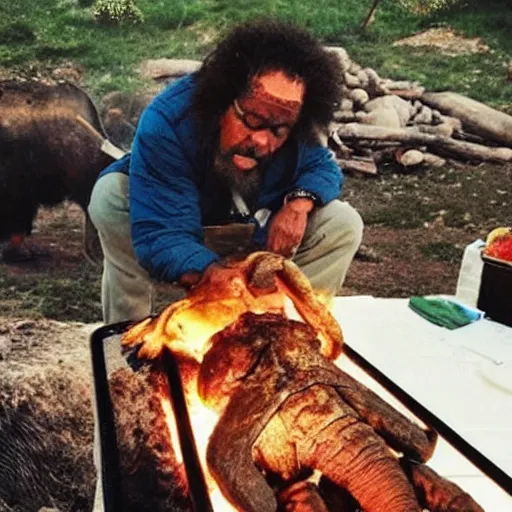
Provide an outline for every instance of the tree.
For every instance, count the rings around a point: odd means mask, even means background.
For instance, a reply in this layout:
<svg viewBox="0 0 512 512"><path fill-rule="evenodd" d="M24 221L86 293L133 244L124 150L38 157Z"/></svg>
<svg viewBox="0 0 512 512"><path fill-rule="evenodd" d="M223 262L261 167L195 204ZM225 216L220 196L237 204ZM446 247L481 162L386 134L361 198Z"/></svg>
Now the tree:
<svg viewBox="0 0 512 512"><path fill-rule="evenodd" d="M367 26L373 22L376 10L381 0L372 0L372 5L369 11L362 24L361 25L361 30L366 30Z"/></svg>

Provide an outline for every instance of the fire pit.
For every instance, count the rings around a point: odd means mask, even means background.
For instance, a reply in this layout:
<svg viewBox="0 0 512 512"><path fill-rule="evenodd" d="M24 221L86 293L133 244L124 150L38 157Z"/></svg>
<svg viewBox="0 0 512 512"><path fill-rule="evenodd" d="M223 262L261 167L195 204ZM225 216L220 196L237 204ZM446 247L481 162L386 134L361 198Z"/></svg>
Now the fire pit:
<svg viewBox="0 0 512 512"><path fill-rule="evenodd" d="M294 268L284 266L282 259L260 253L234 265L234 277L225 290L212 295L200 285L187 299L173 305L157 319L149 319L128 329L126 323L97 330L92 340L103 463L103 477L106 510L172 510L269 512L274 510L305 511L357 510L411 512L422 509L471 512L482 510L468 495L424 465L435 447L436 432L413 423L333 364L342 344L341 333L331 323L332 318ZM273 300L272 313L258 310L268 297L282 290L293 300L307 323L290 320ZM102 354L106 339L118 347L122 337L125 348L130 347L127 366L122 359L108 369ZM189 326L185 320L192 316L198 323L202 317L210 328L200 347L187 344L187 334L199 338L197 325ZM226 312L226 300L231 306L223 326L213 310Z"/></svg>

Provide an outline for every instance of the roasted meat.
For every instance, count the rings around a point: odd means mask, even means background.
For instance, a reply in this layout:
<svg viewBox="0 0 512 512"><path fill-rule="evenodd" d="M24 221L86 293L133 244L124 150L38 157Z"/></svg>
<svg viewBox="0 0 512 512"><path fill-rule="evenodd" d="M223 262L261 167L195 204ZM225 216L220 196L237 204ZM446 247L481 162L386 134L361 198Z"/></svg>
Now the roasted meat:
<svg viewBox="0 0 512 512"><path fill-rule="evenodd" d="M269 485L268 475L285 487L307 477L314 469L353 497L365 512L420 512L424 503L434 511L470 512L483 510L455 484L449 484L430 469L421 469L434 450L437 433L419 427L320 354L320 344L313 329L303 323L290 320L280 314L262 314L246 313L236 322L214 336L200 368L198 390L204 402L222 413L209 442L207 457L209 468L226 496L240 510L246 512L271 512L277 509L276 490ZM410 471L404 472L400 459L417 461ZM317 498L309 493L308 500Z"/></svg>
<svg viewBox="0 0 512 512"><path fill-rule="evenodd" d="M140 345L140 356L148 359L157 358L165 345L173 352L183 352L188 355L195 350L196 356L200 361L209 337L234 321L247 310L258 313L271 312L283 312L285 308L285 298L289 296L301 317L316 330L322 343L321 352L330 359L334 359L340 354L342 346L342 335L340 327L329 311L314 292L308 280L294 263L279 255L267 252L255 252L243 260L224 264L233 270L224 281L216 280L214 286L208 271L202 281L190 291L186 298L170 305L156 318L148 318L133 326L123 337L123 344L128 347Z"/></svg>

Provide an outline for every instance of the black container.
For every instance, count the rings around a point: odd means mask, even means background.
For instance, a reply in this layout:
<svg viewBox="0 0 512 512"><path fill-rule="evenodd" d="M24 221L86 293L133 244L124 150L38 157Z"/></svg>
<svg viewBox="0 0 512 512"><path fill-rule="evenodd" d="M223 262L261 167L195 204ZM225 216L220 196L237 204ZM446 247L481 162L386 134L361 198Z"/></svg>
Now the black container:
<svg viewBox="0 0 512 512"><path fill-rule="evenodd" d="M488 257L482 254L482 259L484 263L483 268L477 306L479 309L485 312L486 316L493 320L512 327L512 263L507 262Z"/></svg>

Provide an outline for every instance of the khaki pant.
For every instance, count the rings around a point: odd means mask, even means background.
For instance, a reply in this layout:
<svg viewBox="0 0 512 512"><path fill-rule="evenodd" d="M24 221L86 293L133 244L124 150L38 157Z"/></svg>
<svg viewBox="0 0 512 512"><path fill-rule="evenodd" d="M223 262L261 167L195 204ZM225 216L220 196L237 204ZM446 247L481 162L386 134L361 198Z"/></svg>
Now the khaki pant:
<svg viewBox="0 0 512 512"><path fill-rule="evenodd" d="M151 314L152 294L152 284L147 272L138 264L132 247L130 229L128 183L128 177L121 173L111 173L99 179L93 190L89 207L89 215L98 231L104 254L104 267L102 281L102 293L103 319L106 324L126 320L139 320ZM348 203L335 200L322 207L317 208L309 215L308 224L303 240L293 259L309 279L314 288L335 295L343 283L350 264L362 238L363 225L360 215Z"/></svg>
<svg viewBox="0 0 512 512"><path fill-rule="evenodd" d="M111 173L99 179L93 190L89 207L89 215L98 231L104 254L104 266L102 282L102 293L103 319L105 323L142 319L151 313L152 291L151 281L147 273L137 262L131 242L129 211L128 177L120 173ZM322 207L317 208L309 215L308 224L303 240L293 259L309 279L315 289L324 290L332 295L336 294L343 283L349 266L362 239L363 225L360 215L348 203L335 200ZM98 478L93 512L103 512L103 500L101 478ZM96 425L95 446L95 459L98 475L101 475L101 463L99 455L99 439Z"/></svg>

